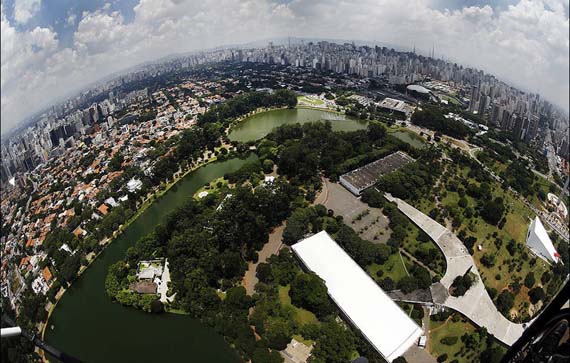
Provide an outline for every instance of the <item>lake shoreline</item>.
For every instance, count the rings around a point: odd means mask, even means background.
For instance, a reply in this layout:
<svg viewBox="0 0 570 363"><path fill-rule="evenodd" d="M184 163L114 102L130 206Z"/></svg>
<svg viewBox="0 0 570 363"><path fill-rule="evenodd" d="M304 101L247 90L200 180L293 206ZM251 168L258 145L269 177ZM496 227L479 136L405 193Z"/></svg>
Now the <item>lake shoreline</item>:
<svg viewBox="0 0 570 363"><path fill-rule="evenodd" d="M118 237L122 234L125 229L131 225L134 221L138 219L143 212L181 180L191 173L211 163L218 161L216 156L215 156L206 160L187 170L173 179L171 182L167 183L164 189L160 188L144 201L140 208L137 211L127 222L122 225L120 225L108 242L104 243L104 248L96 254L93 258L89 260L87 265L80 268L75 280L77 280L107 248ZM46 328L49 324L49 320L58 303L65 294L73 285L73 283L59 291L54 302L51 306L41 332L41 340L44 341ZM45 362L50 362L45 359L44 354L41 354Z"/></svg>
<svg viewBox="0 0 570 363"><path fill-rule="evenodd" d="M64 351L84 360L88 356L90 361L107 361L95 346L88 345L79 342L95 339L108 326L116 324L119 317L130 322L117 326L114 333L110 332L102 340L118 356L122 356L123 352L115 343L122 340L118 337L134 334L143 327L164 332L165 327L175 327L179 329L186 324L186 320L180 320L181 316L189 315L180 309L166 309L169 314L164 314L164 318L151 317L147 319L148 314L139 315L140 311L123 311L124 307L111 301L108 297L102 285L110 265L123 258L128 248L149 233L171 213L185 203L202 184L239 169L243 164L258 157L254 153L246 152L220 158L212 157L183 172L179 171L170 183L164 183L160 190L147 200L143 210L122 226L121 233L116 233L113 238L100 253L91 259L89 264L81 272L81 276L88 266L91 273L83 275L80 281L76 281L70 286L76 286L71 295L62 291L56 302L51 308L51 312L42 331L42 339ZM189 339L194 342L201 341L195 347L202 357L218 357L218 361L233 362L233 351L227 345L220 346L219 334L215 334L199 321L191 318L192 331L181 335L177 339ZM145 348L150 342L138 339L130 340L125 342L131 351L139 353L139 358L144 360L148 356L155 356ZM166 354L176 361L181 356L182 352L175 349ZM169 344L163 339L154 339L155 344ZM49 355L42 355L43 361L53 360ZM211 344L214 350L200 349ZM67 297L63 305L58 302L65 296ZM55 329L50 331L50 324L55 325ZM102 251L108 252L99 259ZM112 317L104 318L112 311ZM101 261L92 265L94 260ZM90 312L85 315L85 308ZM177 188L172 189L175 184Z"/></svg>
<svg viewBox="0 0 570 363"><path fill-rule="evenodd" d="M328 120L331 122L334 131L353 131L367 128L369 120L363 120L349 116L342 112L325 108L298 105L294 108L268 108L258 109L242 117L235 120L226 130L227 137L233 142L248 143L254 142L260 140L268 134L275 128L284 125L302 124L312 122L320 122Z"/></svg>

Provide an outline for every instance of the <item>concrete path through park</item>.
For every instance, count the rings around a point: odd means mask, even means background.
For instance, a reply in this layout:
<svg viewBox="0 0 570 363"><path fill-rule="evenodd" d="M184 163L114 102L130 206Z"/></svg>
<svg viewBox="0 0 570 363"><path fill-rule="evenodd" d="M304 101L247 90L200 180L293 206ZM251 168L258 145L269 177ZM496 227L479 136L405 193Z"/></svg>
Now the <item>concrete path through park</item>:
<svg viewBox="0 0 570 363"><path fill-rule="evenodd" d="M441 284L447 291L455 278L462 275L470 269L477 277L473 286L462 297L454 297L447 294L442 295L443 301L433 301L455 310L461 313L474 323L485 328L498 339L502 342L510 346L521 336L524 329L522 324L513 323L504 317L497 309L487 292L485 288L473 259L461 241L452 232L406 202L387 193L385 195L386 199L396 204L400 211L408 217L432 239L444 253L447 265L446 273L439 283L433 284L432 291L439 285L441 290Z"/></svg>
<svg viewBox="0 0 570 363"><path fill-rule="evenodd" d="M244 276L242 283L246 290L247 295L253 295L258 279L256 275L256 269L259 263L265 263L270 256L278 252L282 245L282 239L285 223L277 227L270 233L268 241L258 253L258 262L254 263L250 261L248 264L248 268Z"/></svg>

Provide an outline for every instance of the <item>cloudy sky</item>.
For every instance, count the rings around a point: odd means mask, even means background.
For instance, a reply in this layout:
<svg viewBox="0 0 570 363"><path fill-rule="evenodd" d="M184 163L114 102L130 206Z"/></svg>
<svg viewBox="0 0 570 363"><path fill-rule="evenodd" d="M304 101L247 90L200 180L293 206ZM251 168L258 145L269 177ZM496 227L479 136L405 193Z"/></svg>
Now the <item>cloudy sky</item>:
<svg viewBox="0 0 570 363"><path fill-rule="evenodd" d="M1 0L1 119L2 133L15 126L24 118L51 104L55 100L109 74L143 62L174 53L228 44L244 43L274 37L287 36L372 41L410 47L414 42L418 50L427 53L434 42L438 53L453 61L485 70L522 89L538 92L567 111L569 107L569 0L322 0L11 0Z"/></svg>

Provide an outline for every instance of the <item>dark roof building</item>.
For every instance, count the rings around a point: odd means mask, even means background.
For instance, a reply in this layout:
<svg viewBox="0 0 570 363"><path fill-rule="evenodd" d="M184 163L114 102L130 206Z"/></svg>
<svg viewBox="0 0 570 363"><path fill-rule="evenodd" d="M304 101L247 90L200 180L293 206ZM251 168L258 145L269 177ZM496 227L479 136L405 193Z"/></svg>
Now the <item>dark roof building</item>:
<svg viewBox="0 0 570 363"><path fill-rule="evenodd" d="M355 195L358 196L367 188L375 184L380 177L397 170L407 164L416 160L403 152L399 151L382 158L340 176L339 180L342 185Z"/></svg>
<svg viewBox="0 0 570 363"><path fill-rule="evenodd" d="M156 294L157 292L157 286L154 282L150 281L137 281L139 282L134 282L130 284L129 288L133 291L140 294Z"/></svg>

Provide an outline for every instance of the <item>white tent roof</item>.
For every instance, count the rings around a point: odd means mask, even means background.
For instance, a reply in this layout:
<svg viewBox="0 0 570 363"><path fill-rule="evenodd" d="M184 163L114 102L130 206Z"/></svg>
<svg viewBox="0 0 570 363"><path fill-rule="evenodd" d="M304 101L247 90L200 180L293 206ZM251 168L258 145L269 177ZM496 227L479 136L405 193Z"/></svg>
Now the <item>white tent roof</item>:
<svg viewBox="0 0 570 363"><path fill-rule="evenodd" d="M362 333L381 355L389 362L402 355L409 347L415 343L422 334L422 329L399 308L382 290L371 277L356 264L352 259L326 232L322 231L292 246L293 250L309 270L313 271L324 280L330 296L349 319Z"/></svg>
<svg viewBox="0 0 570 363"><path fill-rule="evenodd" d="M549 236L540 220L537 215L530 225L528 230L526 243L529 248L538 256L546 260L557 263L559 259L559 255L556 251Z"/></svg>

